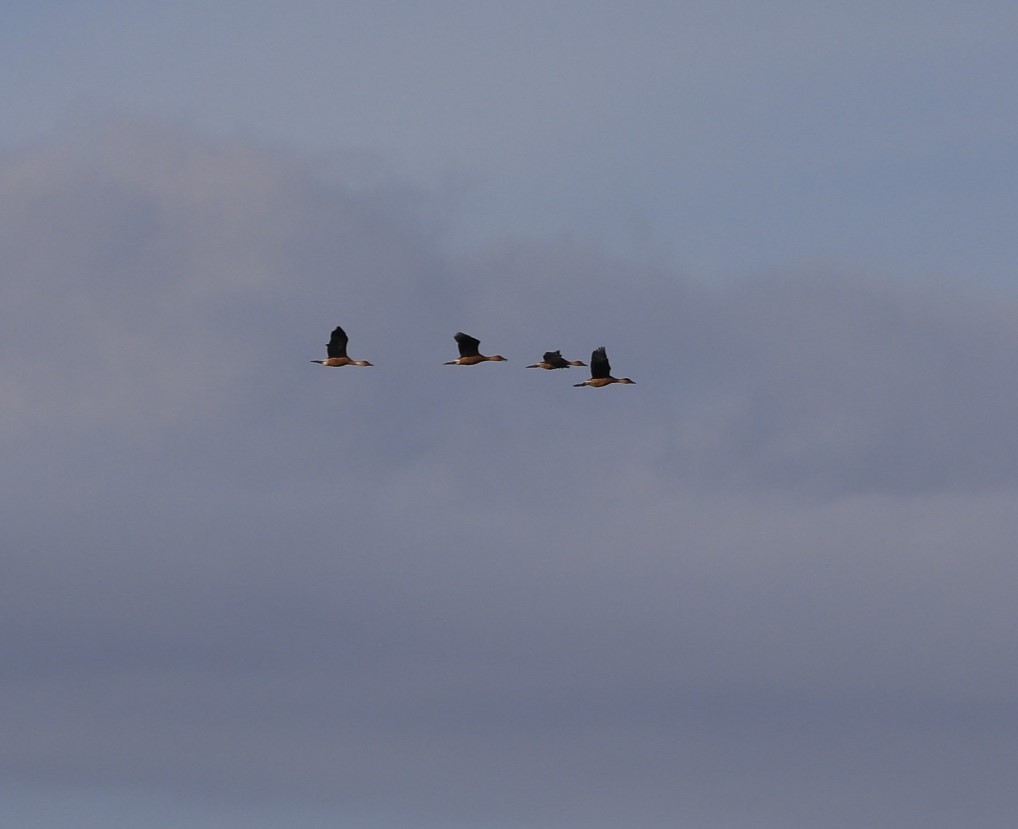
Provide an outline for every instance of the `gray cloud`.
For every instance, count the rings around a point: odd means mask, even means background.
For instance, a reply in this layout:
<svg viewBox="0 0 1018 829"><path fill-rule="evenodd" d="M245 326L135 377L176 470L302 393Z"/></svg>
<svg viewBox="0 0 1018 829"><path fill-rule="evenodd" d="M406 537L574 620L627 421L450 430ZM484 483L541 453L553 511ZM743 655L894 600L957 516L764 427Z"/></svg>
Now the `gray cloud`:
<svg viewBox="0 0 1018 829"><path fill-rule="evenodd" d="M1007 771L1015 746L1014 475L1014 306L987 297L816 271L717 286L566 243L512 241L462 257L447 252L439 222L415 220L428 198L388 184L354 190L269 153L129 127L8 157L0 171L3 360L5 536L1 775L38 784L157 790L230 802L305 803L400 821L400 814L448 825L641 826L902 826L1009 825L1015 804ZM548 347L581 357L602 343L634 388L572 389L581 375L523 370ZM331 371L310 365L337 322L376 369ZM512 361L469 370L443 367L462 328Z"/></svg>

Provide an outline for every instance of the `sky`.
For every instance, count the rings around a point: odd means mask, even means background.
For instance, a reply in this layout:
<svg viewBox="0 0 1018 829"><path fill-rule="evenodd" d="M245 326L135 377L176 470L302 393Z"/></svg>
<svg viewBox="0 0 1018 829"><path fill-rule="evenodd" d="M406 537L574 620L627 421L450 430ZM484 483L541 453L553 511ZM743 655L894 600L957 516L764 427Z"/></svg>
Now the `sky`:
<svg viewBox="0 0 1018 829"><path fill-rule="evenodd" d="M0 516L4 529L0 607L0 823L27 828L459 829L1011 828L1018 805L1018 612L1015 608L1018 471L1018 293L1015 289L1018 126L1014 4L917 2L882 4L358 2L84 3L10 3L0 35L0 69L8 80L0 142ZM583 361L602 343L627 386L576 389L586 370L525 370L550 349ZM374 368L315 367L336 324L350 334L350 353ZM461 329L508 362L449 368Z"/></svg>

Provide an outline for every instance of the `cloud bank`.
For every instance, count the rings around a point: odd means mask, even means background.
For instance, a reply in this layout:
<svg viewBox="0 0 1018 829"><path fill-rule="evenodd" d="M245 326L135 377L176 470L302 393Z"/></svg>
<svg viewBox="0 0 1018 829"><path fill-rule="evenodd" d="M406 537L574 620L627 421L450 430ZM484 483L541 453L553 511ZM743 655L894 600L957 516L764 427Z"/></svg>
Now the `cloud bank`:
<svg viewBox="0 0 1018 829"><path fill-rule="evenodd" d="M1015 748L1014 567L1016 305L1001 298L818 269L715 284L562 240L508 240L468 253L456 250L430 196L390 181L362 187L259 149L123 125L8 155L0 164L2 418L5 554L0 776L37 785L149 790L236 803L309 804L341 814L452 825L633 826L1008 826L1016 805L1007 773ZM582 360L601 343L633 388L572 389L580 373L524 371L548 348ZM351 351L377 368L324 370L312 365L336 323L351 333ZM468 369L445 367L462 329L511 362Z"/></svg>

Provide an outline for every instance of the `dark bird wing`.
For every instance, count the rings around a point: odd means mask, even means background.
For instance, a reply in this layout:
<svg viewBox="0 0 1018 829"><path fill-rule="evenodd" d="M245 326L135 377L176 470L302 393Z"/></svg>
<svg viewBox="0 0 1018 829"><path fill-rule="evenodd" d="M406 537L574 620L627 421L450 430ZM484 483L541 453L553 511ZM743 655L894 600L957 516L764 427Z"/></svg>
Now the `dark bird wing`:
<svg viewBox="0 0 1018 829"><path fill-rule="evenodd" d="M454 338L458 345L460 357L478 356L480 341L469 335L458 331Z"/></svg>
<svg viewBox="0 0 1018 829"><path fill-rule="evenodd" d="M561 351L558 350L545 353L542 361L554 368L563 368L568 367L568 363L561 355Z"/></svg>
<svg viewBox="0 0 1018 829"><path fill-rule="evenodd" d="M333 330L329 343L327 345L327 354L329 358L340 357L347 357L347 352L348 336L342 328L338 326Z"/></svg>
<svg viewBox="0 0 1018 829"><path fill-rule="evenodd" d="M606 378L610 376L611 368L606 353L605 346L600 346L592 352L590 365L591 375L592 379Z"/></svg>

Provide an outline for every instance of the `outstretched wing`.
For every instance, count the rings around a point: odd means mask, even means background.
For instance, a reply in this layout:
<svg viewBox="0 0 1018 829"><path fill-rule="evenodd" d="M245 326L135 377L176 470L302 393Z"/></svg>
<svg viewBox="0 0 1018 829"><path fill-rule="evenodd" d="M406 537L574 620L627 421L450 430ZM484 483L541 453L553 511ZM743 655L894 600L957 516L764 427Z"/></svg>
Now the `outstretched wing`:
<svg viewBox="0 0 1018 829"><path fill-rule="evenodd" d="M543 362L544 362L553 368L566 368L569 364L561 355L561 351L557 350L556 351L544 353Z"/></svg>
<svg viewBox="0 0 1018 829"><path fill-rule="evenodd" d="M342 328L338 326L333 330L329 343L327 345L327 354L329 358L342 357L347 357L347 352L348 336Z"/></svg>
<svg viewBox="0 0 1018 829"><path fill-rule="evenodd" d="M590 365L591 375L592 379L608 378L610 375L611 368L606 353L605 346L600 346L592 352Z"/></svg>
<svg viewBox="0 0 1018 829"><path fill-rule="evenodd" d="M479 340L469 335L459 331L454 338L458 345L460 357L479 356Z"/></svg>

